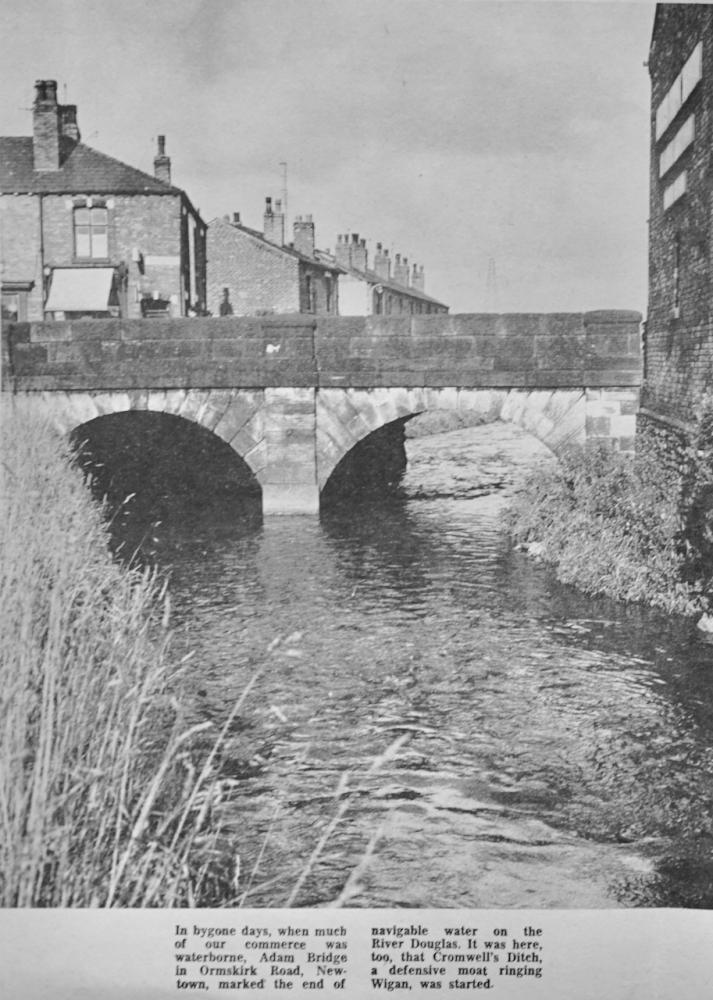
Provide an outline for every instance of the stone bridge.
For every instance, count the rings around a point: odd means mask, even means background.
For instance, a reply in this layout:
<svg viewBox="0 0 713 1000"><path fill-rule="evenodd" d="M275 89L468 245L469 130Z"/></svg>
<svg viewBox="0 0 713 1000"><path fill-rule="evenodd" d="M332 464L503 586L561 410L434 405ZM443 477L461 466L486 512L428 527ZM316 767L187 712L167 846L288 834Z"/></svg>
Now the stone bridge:
<svg viewBox="0 0 713 1000"><path fill-rule="evenodd" d="M481 314L398 317L316 317L307 315L174 320L90 320L10 325L3 335L3 387L17 413L46 415L63 434L103 416L134 410L154 411L199 424L227 442L246 462L261 485L264 513L318 513L320 494L342 457L374 431L428 410L475 411L490 420L508 420L530 432L558 454L576 444L605 438L621 449L632 450L641 373L639 313L601 310L582 314Z"/></svg>

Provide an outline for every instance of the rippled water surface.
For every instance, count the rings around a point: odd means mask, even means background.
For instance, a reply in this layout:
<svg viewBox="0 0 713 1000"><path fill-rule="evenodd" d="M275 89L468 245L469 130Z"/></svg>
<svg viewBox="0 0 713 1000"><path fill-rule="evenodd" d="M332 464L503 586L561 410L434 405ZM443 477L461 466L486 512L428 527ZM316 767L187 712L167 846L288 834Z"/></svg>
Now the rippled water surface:
<svg viewBox="0 0 713 1000"><path fill-rule="evenodd" d="M177 653L192 652L190 681L181 694L200 716L221 722L256 671L260 674L234 725L222 770L233 782L226 810L247 905L284 905L297 886L296 905L320 905L340 898L350 906L534 907L713 906L713 648L698 638L691 623L585 596L558 584L551 571L510 548L499 526L500 510L515 468L534 460L534 442L504 424L411 441L405 500L333 510L318 522L289 516L262 524L252 511L173 516L157 527L149 544L161 565L170 569ZM306 862L328 834L311 870Z"/></svg>

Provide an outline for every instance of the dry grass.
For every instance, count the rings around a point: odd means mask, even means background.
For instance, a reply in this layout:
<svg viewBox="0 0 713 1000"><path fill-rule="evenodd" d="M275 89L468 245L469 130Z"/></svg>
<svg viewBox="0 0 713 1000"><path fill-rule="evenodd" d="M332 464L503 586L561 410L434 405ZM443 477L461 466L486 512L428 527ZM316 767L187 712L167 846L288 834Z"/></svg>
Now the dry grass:
<svg viewBox="0 0 713 1000"><path fill-rule="evenodd" d="M103 517L59 440L48 427L19 425L6 420L3 429L4 514L0 528L0 619L3 623L0 665L0 906L98 906L201 905L205 897L213 901L233 876L211 824L211 805L216 789L215 755L223 733L202 765L193 760L192 743L199 726L187 726L172 692L177 674L167 655L168 597L153 575L112 562Z"/></svg>

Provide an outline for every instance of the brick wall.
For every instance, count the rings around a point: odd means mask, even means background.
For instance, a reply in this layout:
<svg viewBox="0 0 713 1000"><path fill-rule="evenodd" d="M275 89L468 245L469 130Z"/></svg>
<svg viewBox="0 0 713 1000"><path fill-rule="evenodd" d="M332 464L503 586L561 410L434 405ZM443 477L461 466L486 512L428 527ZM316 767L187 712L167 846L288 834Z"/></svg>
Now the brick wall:
<svg viewBox="0 0 713 1000"><path fill-rule="evenodd" d="M713 386L713 329L711 323L711 268L712 264L710 184L713 149L713 8L709 5L658 5L649 65L651 88L650 236L649 243L649 307L646 330L645 379L641 405L651 414L646 431L649 437L664 434L660 429L654 435L651 422L668 418L674 440L676 421L690 422L703 392ZM658 141L655 135L655 112L697 43L703 40L702 79ZM695 136L692 144L663 177L659 178L659 157L690 114L695 114ZM687 192L665 210L663 204L664 189L685 169L687 176ZM645 411L640 422L642 433L647 419Z"/></svg>
<svg viewBox="0 0 713 1000"><path fill-rule="evenodd" d="M42 276L39 199L30 195L2 195L0 200L0 271L3 281L34 282L34 286L27 296L28 320L43 320Z"/></svg>
<svg viewBox="0 0 713 1000"><path fill-rule="evenodd" d="M129 269L127 302L129 318L140 318L139 293L156 290L176 297L176 315L184 314L184 286L188 287L187 269L189 265L186 218L190 208L184 204L180 195L108 195L103 199L108 208L108 259L94 261L76 258L74 251L74 195L2 196L2 247L4 280L34 280L36 285L29 298L28 320L42 320L42 263L48 267L69 267L87 264L114 266L125 262ZM199 297L205 302L205 225L197 218L196 232L195 285ZM132 257L135 250L143 256L143 275ZM42 240L40 236L40 217L42 221Z"/></svg>
<svg viewBox="0 0 713 1000"><path fill-rule="evenodd" d="M207 296L208 310L215 316L219 315L219 308L225 286L229 289L234 315L253 316L263 313L292 313L300 311L300 295L297 258L284 253L278 248L239 230L223 220L216 220L208 226L207 247Z"/></svg>
<svg viewBox="0 0 713 1000"><path fill-rule="evenodd" d="M338 307L338 281L330 278L323 268L314 266L305 261L239 229L221 218L210 223L207 240L208 310L218 316L224 288L228 287L234 314L244 316L309 312L336 315ZM328 283L331 283L331 295L328 295Z"/></svg>

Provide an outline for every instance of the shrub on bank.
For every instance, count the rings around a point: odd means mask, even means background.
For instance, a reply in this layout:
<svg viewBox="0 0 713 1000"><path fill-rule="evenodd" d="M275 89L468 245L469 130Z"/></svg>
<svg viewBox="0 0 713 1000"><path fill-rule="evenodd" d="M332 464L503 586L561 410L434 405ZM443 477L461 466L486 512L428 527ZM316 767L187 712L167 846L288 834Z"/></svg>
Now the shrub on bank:
<svg viewBox="0 0 713 1000"><path fill-rule="evenodd" d="M185 723L171 693L176 673L167 656L167 597L151 573L120 566L110 558L106 526L69 454L49 427L3 421L3 517L0 526L0 620L4 623L0 659L0 906L92 906L203 905L217 883L232 878L216 851L217 832L210 828L209 804L217 781L211 753L202 766L192 759L192 742L198 728Z"/></svg>
<svg viewBox="0 0 713 1000"><path fill-rule="evenodd" d="M642 447L635 456L623 455L605 447L572 452L559 461L533 470L522 484L505 518L513 540L555 566L558 578L594 595L600 594L626 601L649 603L670 613L692 614L706 608L709 582L704 573L707 527L692 531L689 509L701 510L700 500L706 493L708 461L696 440L684 454L682 470L669 467L650 448Z"/></svg>

